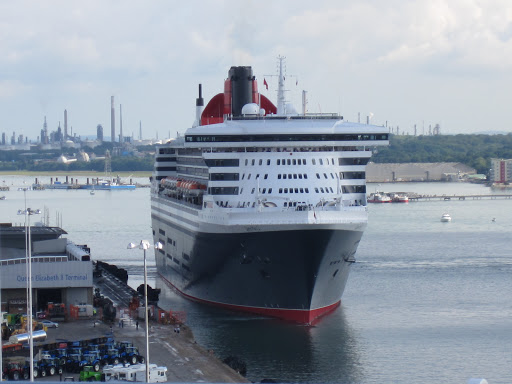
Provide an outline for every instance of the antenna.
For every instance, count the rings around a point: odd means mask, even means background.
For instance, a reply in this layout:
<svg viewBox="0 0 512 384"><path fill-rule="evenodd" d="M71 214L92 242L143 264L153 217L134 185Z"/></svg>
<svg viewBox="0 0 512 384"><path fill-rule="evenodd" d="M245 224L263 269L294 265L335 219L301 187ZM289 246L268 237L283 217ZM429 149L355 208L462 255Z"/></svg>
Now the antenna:
<svg viewBox="0 0 512 384"><path fill-rule="evenodd" d="M278 56L279 64L278 86L277 97L277 113L278 115L282 115L286 114L285 100L284 93L284 87L285 75L283 72L283 62L286 58L283 56Z"/></svg>
<svg viewBox="0 0 512 384"><path fill-rule="evenodd" d="M265 77L273 77L278 76L277 103L277 115L287 115L286 106L285 92L287 92L285 85L286 77L296 77L296 85L298 85L298 81L297 76L293 75L286 75L286 63L285 61L286 57L282 56L278 56L278 75L265 75ZM267 86L265 78L264 80L265 87Z"/></svg>

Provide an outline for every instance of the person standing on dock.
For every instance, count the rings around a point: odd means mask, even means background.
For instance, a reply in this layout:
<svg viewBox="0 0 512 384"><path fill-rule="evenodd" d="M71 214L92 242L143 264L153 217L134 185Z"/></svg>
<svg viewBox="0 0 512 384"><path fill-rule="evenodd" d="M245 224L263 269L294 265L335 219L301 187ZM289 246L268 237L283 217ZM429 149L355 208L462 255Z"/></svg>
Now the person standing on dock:
<svg viewBox="0 0 512 384"><path fill-rule="evenodd" d="M136 330L138 330L139 324L138 320L136 320Z"/></svg>

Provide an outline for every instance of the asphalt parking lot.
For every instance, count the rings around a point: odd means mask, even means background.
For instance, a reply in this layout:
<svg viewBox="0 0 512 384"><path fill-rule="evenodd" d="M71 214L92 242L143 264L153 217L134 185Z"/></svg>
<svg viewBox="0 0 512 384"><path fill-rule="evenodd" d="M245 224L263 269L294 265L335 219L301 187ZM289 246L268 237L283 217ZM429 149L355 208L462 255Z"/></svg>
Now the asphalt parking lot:
<svg viewBox="0 0 512 384"><path fill-rule="evenodd" d="M150 324L149 338L150 358L150 363L168 367L167 376L169 382L188 382L245 383L249 381L226 365L221 362L214 354L205 350L195 342L191 331L186 326L182 326L180 332L176 333L172 325L155 324ZM126 319L122 328L117 323L111 326L100 321L93 321L89 319L65 322L60 322L58 328L50 328L47 332L47 339L44 343L49 343L90 339L101 337L112 337L117 341L131 341L139 350L141 354L145 356L145 341L144 322L140 322L138 330L134 321ZM37 378L36 381L58 381L71 380L78 381L78 375L64 372L62 376L56 375L51 377ZM36 347L43 343L35 343Z"/></svg>

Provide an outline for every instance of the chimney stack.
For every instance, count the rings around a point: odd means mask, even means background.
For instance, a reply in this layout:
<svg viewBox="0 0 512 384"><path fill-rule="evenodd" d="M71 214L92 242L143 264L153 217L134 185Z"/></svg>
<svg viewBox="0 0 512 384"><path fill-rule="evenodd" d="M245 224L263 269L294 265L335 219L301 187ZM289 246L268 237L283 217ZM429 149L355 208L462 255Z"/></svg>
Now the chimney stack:
<svg viewBox="0 0 512 384"><path fill-rule="evenodd" d="M114 96L111 96L111 142L115 142L115 111L114 100Z"/></svg>

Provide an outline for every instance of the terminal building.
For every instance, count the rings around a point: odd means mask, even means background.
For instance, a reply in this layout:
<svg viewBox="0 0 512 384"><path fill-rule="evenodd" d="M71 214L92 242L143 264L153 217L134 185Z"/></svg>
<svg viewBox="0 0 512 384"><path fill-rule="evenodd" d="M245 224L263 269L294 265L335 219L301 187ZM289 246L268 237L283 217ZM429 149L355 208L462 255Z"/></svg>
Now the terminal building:
<svg viewBox="0 0 512 384"><path fill-rule="evenodd" d="M93 267L88 247L75 244L61 236L67 234L64 230L58 227L50 227L41 225L31 226L28 237L24 226L15 226L8 223L0 225L0 265L1 311L11 313L26 313L28 288L27 237L30 238L32 256L31 263L33 313L47 311L50 303L50 308L57 303L68 310L70 305L93 304Z"/></svg>

